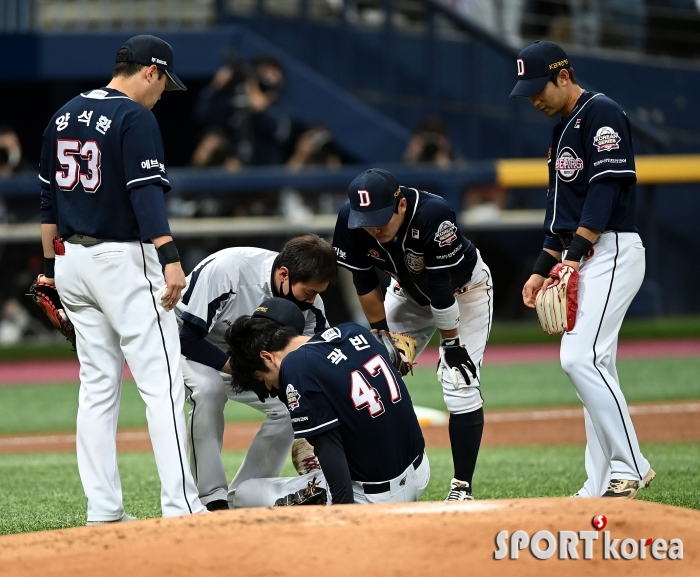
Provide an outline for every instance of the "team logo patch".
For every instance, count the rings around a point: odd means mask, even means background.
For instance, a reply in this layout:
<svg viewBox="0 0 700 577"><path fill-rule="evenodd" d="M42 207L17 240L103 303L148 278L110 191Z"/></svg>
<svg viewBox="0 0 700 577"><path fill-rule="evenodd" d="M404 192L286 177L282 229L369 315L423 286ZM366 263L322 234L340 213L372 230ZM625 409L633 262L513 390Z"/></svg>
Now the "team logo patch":
<svg viewBox="0 0 700 577"><path fill-rule="evenodd" d="M582 121L582 119L581 118L577 118L574 127L575 129L579 129L581 125Z"/></svg>
<svg viewBox="0 0 700 577"><path fill-rule="evenodd" d="M379 252L375 249L371 249L368 251L368 255L378 260L382 260L383 261L385 259L382 259Z"/></svg>
<svg viewBox="0 0 700 577"><path fill-rule="evenodd" d="M593 144L597 149L598 152L609 151L615 149L619 149L619 143L621 139L618 133L608 126L604 126L599 128L593 140Z"/></svg>
<svg viewBox="0 0 700 577"><path fill-rule="evenodd" d="M559 177L562 181L569 182L575 179L583 168L583 159L578 158L574 150L568 147L565 147L560 151L555 164L555 169L557 172Z"/></svg>
<svg viewBox="0 0 700 577"><path fill-rule="evenodd" d="M455 224L449 221L445 221L440 224L436 233L434 239L439 245L441 247L449 245L457 239L457 228Z"/></svg>
<svg viewBox="0 0 700 577"><path fill-rule="evenodd" d="M420 234L419 229L413 228L411 230L411 234L412 238L417 239L419 239Z"/></svg>
<svg viewBox="0 0 700 577"><path fill-rule="evenodd" d="M292 384L288 384L286 388L286 394L288 410L291 412L295 409L299 407L299 400L301 396L299 392L296 390Z"/></svg>
<svg viewBox="0 0 700 577"><path fill-rule="evenodd" d="M335 339L340 338L341 336L340 330L336 328L330 328L322 333L321 336L325 341L331 341Z"/></svg>
<svg viewBox="0 0 700 577"><path fill-rule="evenodd" d="M425 266L425 260L424 256L413 252L414 251L407 250L404 258L407 268L416 274L424 270Z"/></svg>

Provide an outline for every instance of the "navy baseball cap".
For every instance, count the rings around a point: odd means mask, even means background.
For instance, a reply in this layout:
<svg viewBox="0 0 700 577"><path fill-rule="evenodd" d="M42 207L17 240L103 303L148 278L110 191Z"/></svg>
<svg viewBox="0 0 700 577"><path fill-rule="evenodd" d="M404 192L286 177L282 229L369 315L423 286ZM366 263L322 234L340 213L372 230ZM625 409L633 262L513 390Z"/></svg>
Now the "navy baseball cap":
<svg viewBox="0 0 700 577"><path fill-rule="evenodd" d="M568 69L570 66L567 54L559 45L548 41L537 41L521 51L517 60L517 67L518 81L510 95L510 98L535 96L543 90L552 75L562 69Z"/></svg>
<svg viewBox="0 0 700 577"><path fill-rule="evenodd" d="M159 38L151 35L140 35L130 38L118 52L116 58L116 62L131 62L141 64L146 66L155 65L166 72L171 82L168 83L166 90L186 90L186 87L173 71L174 65L174 52L170 44Z"/></svg>
<svg viewBox="0 0 700 577"><path fill-rule="evenodd" d="M287 299L278 297L272 297L264 301L257 307L252 315L254 317L264 317L276 321L282 325L292 327L299 335L303 334L306 322L304 315L297 305Z"/></svg>
<svg viewBox="0 0 700 577"><path fill-rule="evenodd" d="M386 170L374 168L365 171L355 178L349 186L348 192L351 208L348 223L348 227L352 229L367 227L380 227L385 225L392 219L398 199L401 194L398 181L395 176Z"/></svg>

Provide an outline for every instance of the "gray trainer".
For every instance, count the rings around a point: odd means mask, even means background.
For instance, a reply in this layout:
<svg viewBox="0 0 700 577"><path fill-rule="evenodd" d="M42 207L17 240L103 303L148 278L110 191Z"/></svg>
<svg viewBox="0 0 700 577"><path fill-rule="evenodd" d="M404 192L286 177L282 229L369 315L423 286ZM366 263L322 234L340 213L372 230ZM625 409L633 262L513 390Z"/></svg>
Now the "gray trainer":
<svg viewBox="0 0 700 577"><path fill-rule="evenodd" d="M650 483L655 479L656 475L654 470L651 468L641 483L637 480L615 479L611 479L609 486L603 496L604 497L634 499L639 491L641 489L649 486Z"/></svg>

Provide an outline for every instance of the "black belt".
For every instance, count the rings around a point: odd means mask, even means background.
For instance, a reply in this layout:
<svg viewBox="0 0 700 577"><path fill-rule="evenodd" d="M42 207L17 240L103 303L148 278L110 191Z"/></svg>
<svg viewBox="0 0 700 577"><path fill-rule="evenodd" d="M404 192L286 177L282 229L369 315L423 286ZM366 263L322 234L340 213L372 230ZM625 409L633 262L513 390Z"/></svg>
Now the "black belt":
<svg viewBox="0 0 700 577"><path fill-rule="evenodd" d="M363 483L363 489L365 494L378 494L390 491L390 481L384 481L386 482L374 483ZM412 466L416 471L422 462L424 453L422 451L417 458L413 461Z"/></svg>

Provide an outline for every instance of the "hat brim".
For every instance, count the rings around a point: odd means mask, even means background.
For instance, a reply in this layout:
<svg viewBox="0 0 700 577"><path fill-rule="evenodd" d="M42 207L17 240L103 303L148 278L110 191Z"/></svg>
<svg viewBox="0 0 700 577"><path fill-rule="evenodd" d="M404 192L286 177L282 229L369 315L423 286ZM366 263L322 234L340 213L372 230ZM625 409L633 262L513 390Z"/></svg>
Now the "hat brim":
<svg viewBox="0 0 700 577"><path fill-rule="evenodd" d="M537 77L539 78L523 79L519 80L510 94L510 98L513 99L517 97L530 97L539 94L545 87L549 80L550 76Z"/></svg>
<svg viewBox="0 0 700 577"><path fill-rule="evenodd" d="M348 221L348 228L353 229L368 227L380 227L385 225L390 221L395 210L395 205L392 205L378 210L362 212L351 209Z"/></svg>
<svg viewBox="0 0 700 577"><path fill-rule="evenodd" d="M172 91L181 90L186 91L187 89L183 82L179 79L175 73L167 70L164 70L168 76L170 80L166 88L166 91Z"/></svg>

